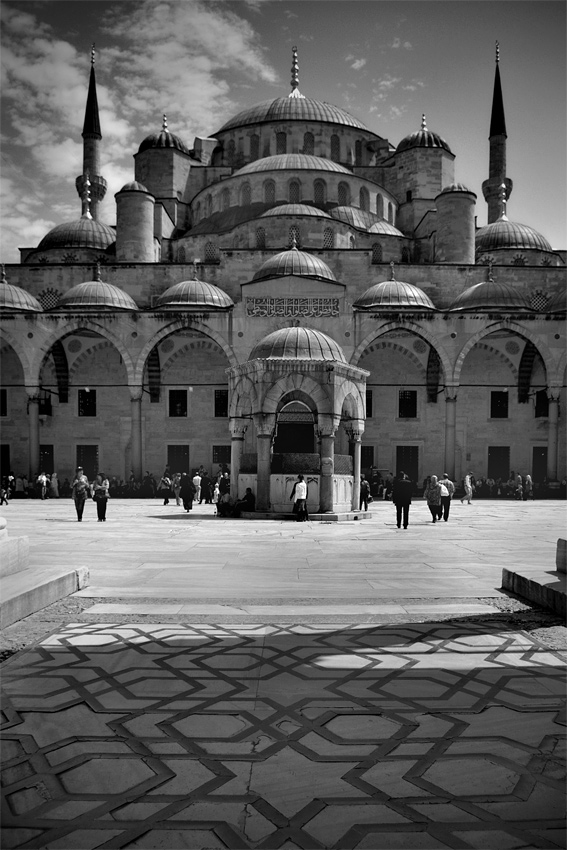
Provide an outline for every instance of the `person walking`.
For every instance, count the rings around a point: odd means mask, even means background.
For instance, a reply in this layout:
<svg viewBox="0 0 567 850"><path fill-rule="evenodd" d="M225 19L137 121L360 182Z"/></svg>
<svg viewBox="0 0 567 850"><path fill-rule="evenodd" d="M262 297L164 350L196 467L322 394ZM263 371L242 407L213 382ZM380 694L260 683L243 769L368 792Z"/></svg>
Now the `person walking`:
<svg viewBox="0 0 567 850"><path fill-rule="evenodd" d="M103 472L99 472L96 477L93 487L93 499L95 500L97 511L98 522L106 522L106 514L107 504L109 497L109 482L104 473Z"/></svg>
<svg viewBox="0 0 567 850"><path fill-rule="evenodd" d="M412 499L412 482L404 472L400 471L392 486L392 501L396 508L396 517L397 527L400 528L403 522L403 528L407 529L409 522L409 509Z"/></svg>
<svg viewBox="0 0 567 850"><path fill-rule="evenodd" d="M299 474L293 488L290 496L290 500L294 500L293 511L296 515L296 521L299 522L308 521L309 518L308 513L307 504L308 488L303 475Z"/></svg>
<svg viewBox="0 0 567 850"><path fill-rule="evenodd" d="M180 494L185 511L188 512L192 510L192 506L195 493L195 488L191 479L187 473L182 473L181 479Z"/></svg>
<svg viewBox="0 0 567 850"><path fill-rule="evenodd" d="M212 483L211 479L205 470L201 478L201 483L199 505L205 500L205 504L212 504Z"/></svg>
<svg viewBox="0 0 567 850"><path fill-rule="evenodd" d="M85 503L89 493L89 482L81 466L77 468L74 480L72 484L72 490L71 494L73 499L77 515L77 520L81 523L83 515Z"/></svg>
<svg viewBox="0 0 567 850"><path fill-rule="evenodd" d="M526 501L530 498L534 501L534 492L533 481L531 475L527 474L525 478L525 483L523 493L523 500Z"/></svg>
<svg viewBox="0 0 567 850"><path fill-rule="evenodd" d="M176 505L179 506L181 505L180 493L181 483L181 473L174 473L172 480L172 491L176 501Z"/></svg>
<svg viewBox="0 0 567 850"><path fill-rule="evenodd" d="M158 495L164 499L163 506L168 505L171 494L171 489L172 483L170 477L165 471L160 480L158 487Z"/></svg>
<svg viewBox="0 0 567 850"><path fill-rule="evenodd" d="M440 520L442 515L441 498L441 488L436 475L431 475L430 481L424 493L424 497L426 500L432 516L432 522L435 523L438 519Z"/></svg>
<svg viewBox="0 0 567 850"><path fill-rule="evenodd" d="M363 504L364 506L365 512L368 511L368 502L372 500L372 497L370 491L370 486L364 475L361 476L360 491L360 505L359 509L362 510Z"/></svg>
<svg viewBox="0 0 567 850"><path fill-rule="evenodd" d="M465 492L465 495L460 499L461 503L466 499L469 506L472 502L472 498L473 492L472 483L471 479L472 473L467 473L464 478L463 484Z"/></svg>
<svg viewBox="0 0 567 850"><path fill-rule="evenodd" d="M53 472L51 476L50 482L49 497L52 498L59 498L59 484L57 472Z"/></svg>
<svg viewBox="0 0 567 850"><path fill-rule="evenodd" d="M439 482L441 489L441 503L443 519L446 523L448 520L451 502L455 489L455 485L449 478L448 474L444 472L442 477Z"/></svg>
<svg viewBox="0 0 567 850"><path fill-rule="evenodd" d="M41 500L45 500L47 498L48 486L48 480L47 476L45 472L41 472L37 479L38 492Z"/></svg>
<svg viewBox="0 0 567 850"><path fill-rule="evenodd" d="M192 482L195 488L195 501L200 501L201 497L201 486L202 478L198 470L193 477Z"/></svg>

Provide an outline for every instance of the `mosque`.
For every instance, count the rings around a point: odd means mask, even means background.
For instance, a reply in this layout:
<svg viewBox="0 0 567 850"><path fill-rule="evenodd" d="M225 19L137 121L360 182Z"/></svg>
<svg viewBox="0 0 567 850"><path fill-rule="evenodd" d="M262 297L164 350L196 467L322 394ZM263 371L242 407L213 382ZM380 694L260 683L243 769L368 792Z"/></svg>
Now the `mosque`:
<svg viewBox="0 0 567 850"><path fill-rule="evenodd" d="M488 207L488 225L476 228L476 194L454 179L455 154L449 143L422 120L418 129L394 145L342 109L300 93L297 51L294 47L290 92L237 113L218 129L187 144L166 124L143 140L134 156L134 177L116 195L116 226L101 222L98 211L107 187L100 165L104 140L99 118L93 51L83 131L83 170L76 180L82 215L50 230L35 248L21 248L21 263L3 267L0 289L2 474L53 472L70 478L79 463L91 479L99 469L122 480L145 474L229 465L234 496L253 486L259 512L289 510L290 483L300 471L309 477L311 510L338 514L358 507L360 473L405 471L417 485L428 473L508 478L511 469L552 485L566 475L565 404L565 256L532 227L508 220L505 207L514 185L506 172L507 137L498 52L491 111L487 92L488 175L481 188Z"/></svg>

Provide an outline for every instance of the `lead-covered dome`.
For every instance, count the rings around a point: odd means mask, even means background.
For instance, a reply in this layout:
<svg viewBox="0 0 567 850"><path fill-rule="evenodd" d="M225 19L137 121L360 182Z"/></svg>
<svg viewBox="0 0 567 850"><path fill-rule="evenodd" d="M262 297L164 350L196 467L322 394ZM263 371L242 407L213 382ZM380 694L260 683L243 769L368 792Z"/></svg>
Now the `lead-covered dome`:
<svg viewBox="0 0 567 850"><path fill-rule="evenodd" d="M41 251L50 249L83 248L101 250L105 250L116 241L115 231L111 227L93 219L90 215L85 214L78 220L57 225L43 237L36 250Z"/></svg>
<svg viewBox="0 0 567 850"><path fill-rule="evenodd" d="M300 327L282 328L270 334L260 341L253 349L248 359L277 359L290 360L290 359L346 362L344 354L337 343L320 331Z"/></svg>
<svg viewBox="0 0 567 850"><path fill-rule="evenodd" d="M262 158L249 163L235 172L233 176L241 176L254 173L277 170L319 170L343 173L352 176L351 171L338 163L323 157L304 154L278 154Z"/></svg>
<svg viewBox="0 0 567 850"><path fill-rule="evenodd" d="M38 300L30 293L18 286L8 283L6 276L4 265L2 267L0 286L0 310L18 311L27 312L42 312L42 307Z"/></svg>
<svg viewBox="0 0 567 850"><path fill-rule="evenodd" d="M563 289L554 294L545 308L546 312L551 313L563 313L567 312L567 291Z"/></svg>
<svg viewBox="0 0 567 850"><path fill-rule="evenodd" d="M546 252L554 251L549 243L544 237L531 227L508 220L503 214L498 220L478 229L475 238L476 253L479 254L500 249L518 249L522 250L531 249Z"/></svg>
<svg viewBox="0 0 567 850"><path fill-rule="evenodd" d="M138 181L134 180L126 183L120 190L120 192L136 192L149 193L149 191L143 184Z"/></svg>
<svg viewBox="0 0 567 850"><path fill-rule="evenodd" d="M448 309L452 311L498 311L502 310L509 311L530 311L531 309L525 297L511 286L505 283L490 279L472 286L460 294Z"/></svg>
<svg viewBox="0 0 567 850"><path fill-rule="evenodd" d="M416 285L392 279L387 281L383 281L374 285L364 292L362 296L354 302L353 307L359 310L404 310L408 309L415 310L435 310L435 307L428 295Z"/></svg>
<svg viewBox="0 0 567 850"><path fill-rule="evenodd" d="M396 152L400 152L406 150L417 147L434 148L443 149L452 154L452 152L447 142L438 134L428 129L426 123L425 115L423 115L421 126L419 130L404 137L396 148Z"/></svg>
<svg viewBox="0 0 567 850"><path fill-rule="evenodd" d="M63 295L55 308L56 311L74 309L81 310L88 309L138 311L138 306L130 295L118 287L102 281L99 277L92 281L84 282L74 286Z"/></svg>
<svg viewBox="0 0 567 850"><path fill-rule="evenodd" d="M278 216L282 215L303 216L312 216L330 218L331 216L325 211L313 206L307 204L289 203L273 207L263 213L261 217Z"/></svg>
<svg viewBox="0 0 567 850"><path fill-rule="evenodd" d="M185 154L190 155L190 151L180 137L170 132L167 126L167 119L164 114L162 128L160 132L148 135L142 142L138 150L138 154L149 149L175 149L180 151Z"/></svg>
<svg viewBox="0 0 567 850"><path fill-rule="evenodd" d="M196 279L182 281L173 285L160 295L155 304L154 309L185 309L189 308L212 309L227 309L234 306L232 299L221 289L215 285Z"/></svg>
<svg viewBox="0 0 567 850"><path fill-rule="evenodd" d="M252 280L256 281L287 276L294 276L305 277L337 282L335 275L326 263L317 257L316 257L295 247L277 254L265 261L254 275Z"/></svg>
<svg viewBox="0 0 567 850"><path fill-rule="evenodd" d="M385 220L381 220L371 225L368 229L368 233L388 236L404 237L404 234L399 229Z"/></svg>
<svg viewBox="0 0 567 850"><path fill-rule="evenodd" d="M237 128L269 122L296 121L320 122L341 125L368 131L368 129L362 122L340 108L331 104L306 97L283 96L275 99L261 102L240 112L223 125L215 135Z"/></svg>

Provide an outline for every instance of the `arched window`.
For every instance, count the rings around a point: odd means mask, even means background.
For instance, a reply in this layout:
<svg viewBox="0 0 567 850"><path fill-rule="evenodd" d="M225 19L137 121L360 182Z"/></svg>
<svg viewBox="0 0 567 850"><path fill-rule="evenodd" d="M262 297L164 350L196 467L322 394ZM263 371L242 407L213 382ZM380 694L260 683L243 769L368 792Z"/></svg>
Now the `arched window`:
<svg viewBox="0 0 567 850"><path fill-rule="evenodd" d="M314 155L314 137L311 132L307 132L304 134L303 147L303 153L307 155Z"/></svg>
<svg viewBox="0 0 567 850"><path fill-rule="evenodd" d="M410 252L408 246L403 246L405 247L402 247L401 259L402 263L409 263L410 261Z"/></svg>
<svg viewBox="0 0 567 850"><path fill-rule="evenodd" d="M359 205L361 210L365 211L369 211L370 207L370 198L368 190L364 187L361 187L359 194Z"/></svg>
<svg viewBox="0 0 567 850"><path fill-rule="evenodd" d="M185 263L186 259L186 255L184 247L180 247L177 254L177 259L179 263Z"/></svg>
<svg viewBox="0 0 567 850"><path fill-rule="evenodd" d="M338 135L334 134L330 138L331 154L331 160L338 162L340 161L340 140Z"/></svg>
<svg viewBox="0 0 567 850"><path fill-rule="evenodd" d="M323 248L328 249L334 248L334 234L332 228L325 228L323 236Z"/></svg>
<svg viewBox="0 0 567 850"><path fill-rule="evenodd" d="M207 242L205 246L205 262L217 262L219 255L217 246L212 242Z"/></svg>
<svg viewBox="0 0 567 850"><path fill-rule="evenodd" d="M259 137L257 134L253 134L250 138L250 157L251 161L257 160L259 157Z"/></svg>
<svg viewBox="0 0 567 850"><path fill-rule="evenodd" d="M394 208L393 204L390 201L388 204L388 219L389 223L394 224Z"/></svg>
<svg viewBox="0 0 567 850"><path fill-rule="evenodd" d="M291 180L289 186L289 202L295 204L300 203L300 183L296 180Z"/></svg>
<svg viewBox="0 0 567 850"><path fill-rule="evenodd" d="M382 245L379 243L373 243L372 248L372 264L379 264L383 262L383 254Z"/></svg>
<svg viewBox="0 0 567 850"><path fill-rule="evenodd" d="M362 140L356 140L355 145L355 165L362 165Z"/></svg>
<svg viewBox="0 0 567 850"><path fill-rule="evenodd" d="M384 198L379 192L376 196L376 213L380 218L384 218Z"/></svg>
<svg viewBox="0 0 567 850"><path fill-rule="evenodd" d="M287 150L287 134L284 132L277 132L276 135L276 154L285 154Z"/></svg>
<svg viewBox="0 0 567 850"><path fill-rule="evenodd" d="M259 226L256 230L256 249L264 250L266 246L266 238L265 229Z"/></svg>
<svg viewBox="0 0 567 850"><path fill-rule="evenodd" d="M349 205L350 203L350 192L348 184L344 182L340 182L338 186L338 203L340 206Z"/></svg>
<svg viewBox="0 0 567 850"><path fill-rule="evenodd" d="M249 206L251 203L251 188L249 183L245 183L241 189L241 206Z"/></svg>
<svg viewBox="0 0 567 850"><path fill-rule="evenodd" d="M289 247L293 246L295 241L295 247L300 247L300 232L298 226L292 225L289 230Z"/></svg>
<svg viewBox="0 0 567 850"><path fill-rule="evenodd" d="M237 235L236 234L233 238L232 242L232 246L234 249L238 249L239 247L239 236Z"/></svg>
<svg viewBox="0 0 567 850"><path fill-rule="evenodd" d="M356 245L356 243L354 235L351 235L349 238L349 243L350 249L355 249Z"/></svg>
<svg viewBox="0 0 567 850"><path fill-rule="evenodd" d="M264 183L264 202L267 204L275 204L275 184L273 180L269 180Z"/></svg>
<svg viewBox="0 0 567 850"><path fill-rule="evenodd" d="M316 179L314 183L314 202L316 205L323 206L326 201L326 185L324 181L320 179Z"/></svg>
<svg viewBox="0 0 567 850"><path fill-rule="evenodd" d="M207 217L211 216L213 212L213 200L211 195L209 195L206 200Z"/></svg>
<svg viewBox="0 0 567 850"><path fill-rule="evenodd" d="M227 148L227 162L229 166L233 166L235 161L235 142L232 138L228 143Z"/></svg>
<svg viewBox="0 0 567 850"><path fill-rule="evenodd" d="M222 192L221 200L222 206L223 211L229 209L230 205L230 192L228 188L225 188Z"/></svg>

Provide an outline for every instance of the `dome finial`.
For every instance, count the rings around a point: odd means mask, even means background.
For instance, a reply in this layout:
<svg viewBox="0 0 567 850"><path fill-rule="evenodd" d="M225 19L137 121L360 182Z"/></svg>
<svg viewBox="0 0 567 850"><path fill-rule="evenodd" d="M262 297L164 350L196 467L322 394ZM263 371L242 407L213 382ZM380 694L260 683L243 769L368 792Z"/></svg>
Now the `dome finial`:
<svg viewBox="0 0 567 850"><path fill-rule="evenodd" d="M493 283L494 282L493 271L493 258L489 256L488 261L487 278L487 282Z"/></svg>
<svg viewBox="0 0 567 850"><path fill-rule="evenodd" d="M300 98L304 99L304 96L299 91L298 68L297 47L293 45L292 52L291 85L292 88L289 97L294 98Z"/></svg>
<svg viewBox="0 0 567 850"><path fill-rule="evenodd" d="M507 219L506 213L507 197L507 185L503 182L500 187L500 205L501 209L500 214L500 219Z"/></svg>
<svg viewBox="0 0 567 850"><path fill-rule="evenodd" d="M425 113L423 113L422 116L421 126L421 130L427 130L426 117Z"/></svg>
<svg viewBox="0 0 567 850"><path fill-rule="evenodd" d="M497 39L495 43L496 55L496 62L498 65L500 58L500 49L499 42Z"/></svg>
<svg viewBox="0 0 567 850"><path fill-rule="evenodd" d="M167 121L167 117L165 113L163 114L162 127L162 131L169 132L168 130Z"/></svg>
<svg viewBox="0 0 567 850"><path fill-rule="evenodd" d="M90 210L91 199L91 195L90 191L91 183L89 176L88 168L84 175L83 190L81 195L82 205L82 216L91 220L92 216Z"/></svg>
<svg viewBox="0 0 567 850"><path fill-rule="evenodd" d="M101 277L101 263L100 258L97 258L96 262L95 281L98 282L102 282Z"/></svg>
<svg viewBox="0 0 567 850"><path fill-rule="evenodd" d="M0 283L5 284L7 284L7 279L6 275L5 266L3 262L1 265L1 278Z"/></svg>
<svg viewBox="0 0 567 850"><path fill-rule="evenodd" d="M297 236L296 235L295 231L292 232L291 247L292 251L293 249L298 250Z"/></svg>
<svg viewBox="0 0 567 850"><path fill-rule="evenodd" d="M91 66L93 66L94 68L95 62L95 57L96 53L95 48L95 44L93 41L91 48Z"/></svg>
<svg viewBox="0 0 567 850"><path fill-rule="evenodd" d="M394 271L395 264L394 261L392 261L390 262L391 272L391 280L393 281L395 280Z"/></svg>
<svg viewBox="0 0 567 850"><path fill-rule="evenodd" d="M199 261L196 257L193 261L193 266L194 280L198 280L197 269L198 263Z"/></svg>

